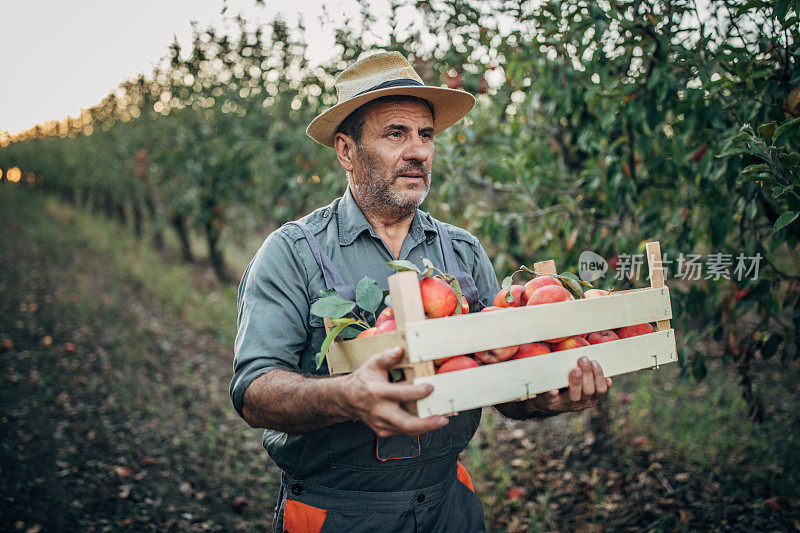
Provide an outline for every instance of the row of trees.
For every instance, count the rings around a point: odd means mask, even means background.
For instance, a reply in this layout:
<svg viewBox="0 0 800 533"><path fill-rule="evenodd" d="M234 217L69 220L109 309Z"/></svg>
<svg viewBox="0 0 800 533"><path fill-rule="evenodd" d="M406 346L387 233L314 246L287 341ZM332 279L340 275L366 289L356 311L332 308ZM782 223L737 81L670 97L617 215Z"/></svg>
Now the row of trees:
<svg viewBox="0 0 800 533"><path fill-rule="evenodd" d="M127 83L78 118L45 124L1 143L0 168L15 165L36 175L36 184L132 224L138 235L149 234L160 247L162 231L170 225L180 235L186 260L193 258L186 232L193 228L205 234L212 263L221 279L230 279L219 243L297 217L341 193L345 180L331 152L304 137L305 126L320 110L333 104L332 75L374 47L398 50L410 58L427 83L463 88L479 96L470 118L438 137L433 189L426 207L439 217L467 227L485 243L500 275L543 257L555 257L562 267L574 267L582 250L590 249L618 264L643 249L644 240L659 239L674 276L698 255L706 268L699 279L676 280L673 289L684 367L703 377L706 357L721 356L736 361L756 415L760 406L749 367L755 356L793 358L800 352L800 270L796 267L800 209L800 138L799 1L713 0L701 7L692 0L572 0L536 2L430 0L412 3L425 28L402 26L397 15L405 3L398 0L392 4L388 38L369 34L376 21L364 1L360 13L335 31L338 60L312 69L306 57L302 26L293 28L278 18L268 27L255 27L241 18L230 19L232 32L196 28L190 50L175 45L157 70ZM745 258L760 271L735 271ZM634 283L629 276L620 276L617 286Z"/></svg>

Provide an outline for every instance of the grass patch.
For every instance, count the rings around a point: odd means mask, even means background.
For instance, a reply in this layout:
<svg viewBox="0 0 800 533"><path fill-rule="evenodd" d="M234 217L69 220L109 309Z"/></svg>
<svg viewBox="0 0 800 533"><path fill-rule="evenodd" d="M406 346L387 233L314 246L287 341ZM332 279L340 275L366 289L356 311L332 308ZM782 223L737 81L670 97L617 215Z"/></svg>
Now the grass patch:
<svg viewBox="0 0 800 533"><path fill-rule="evenodd" d="M47 197L44 206L45 212L65 227L66 231L93 249L107 256L116 269L140 285L177 315L196 328L213 332L223 346L232 347L235 336L236 318L236 291L235 287L216 284L199 287L195 265L166 263L152 248L148 241L136 239L129 230L115 223L63 203L53 197Z"/></svg>

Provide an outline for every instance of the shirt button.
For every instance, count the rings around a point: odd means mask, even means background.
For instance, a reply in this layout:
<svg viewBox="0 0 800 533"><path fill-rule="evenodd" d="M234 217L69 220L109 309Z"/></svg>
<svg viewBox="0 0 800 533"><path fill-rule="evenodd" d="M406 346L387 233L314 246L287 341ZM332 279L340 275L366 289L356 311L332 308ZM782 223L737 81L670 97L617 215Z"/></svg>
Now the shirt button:
<svg viewBox="0 0 800 533"><path fill-rule="evenodd" d="M417 497L417 501L420 503L424 502L426 498L427 497L423 494L419 494Z"/></svg>
<svg viewBox="0 0 800 533"><path fill-rule="evenodd" d="M303 492L302 486L298 484L294 484L291 488L291 492L295 495L301 495Z"/></svg>
<svg viewBox="0 0 800 533"><path fill-rule="evenodd" d="M331 214L329 209L325 209L322 214L324 218L328 218L330 215Z"/></svg>

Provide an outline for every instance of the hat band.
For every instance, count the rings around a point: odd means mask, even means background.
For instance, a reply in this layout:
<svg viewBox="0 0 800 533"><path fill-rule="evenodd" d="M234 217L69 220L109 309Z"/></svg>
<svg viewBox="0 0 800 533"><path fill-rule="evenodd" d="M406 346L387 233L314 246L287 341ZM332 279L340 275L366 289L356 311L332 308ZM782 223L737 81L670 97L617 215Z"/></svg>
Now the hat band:
<svg viewBox="0 0 800 533"><path fill-rule="evenodd" d="M386 88L401 86L407 86L411 85L416 86L422 86L423 84L413 79L403 78L405 79L400 79L388 80L370 88L360 92L353 96L356 97L369 92Z"/></svg>

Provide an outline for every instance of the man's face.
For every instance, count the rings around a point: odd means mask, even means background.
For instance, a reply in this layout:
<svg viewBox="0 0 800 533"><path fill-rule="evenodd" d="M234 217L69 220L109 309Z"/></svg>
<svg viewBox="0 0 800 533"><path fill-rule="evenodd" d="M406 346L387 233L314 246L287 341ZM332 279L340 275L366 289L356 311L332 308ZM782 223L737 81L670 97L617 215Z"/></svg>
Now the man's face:
<svg viewBox="0 0 800 533"><path fill-rule="evenodd" d="M363 128L361 147L356 147L353 162L353 168L350 172L350 187L361 209L405 216L413 212L424 200L430 188L431 170L434 155L433 126L433 117L426 103L418 100L398 103L377 102L367 111Z"/></svg>

